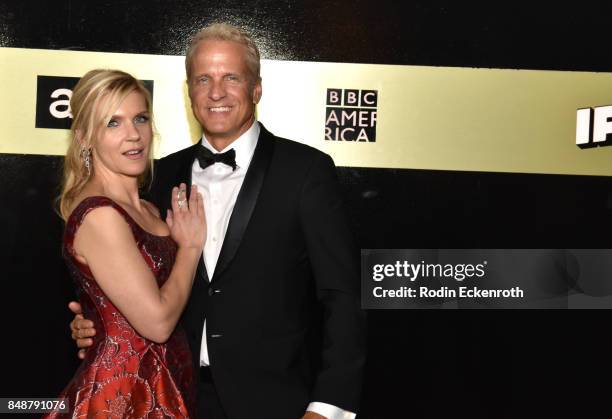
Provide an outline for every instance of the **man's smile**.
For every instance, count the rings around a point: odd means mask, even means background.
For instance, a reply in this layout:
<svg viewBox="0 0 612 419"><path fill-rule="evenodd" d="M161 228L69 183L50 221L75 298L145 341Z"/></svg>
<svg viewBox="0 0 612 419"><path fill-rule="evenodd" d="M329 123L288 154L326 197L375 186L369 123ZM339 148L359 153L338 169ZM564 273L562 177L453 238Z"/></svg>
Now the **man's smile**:
<svg viewBox="0 0 612 419"><path fill-rule="evenodd" d="M223 112L227 112L231 111L232 107L230 106L223 106L221 107L207 107L208 111L218 113Z"/></svg>

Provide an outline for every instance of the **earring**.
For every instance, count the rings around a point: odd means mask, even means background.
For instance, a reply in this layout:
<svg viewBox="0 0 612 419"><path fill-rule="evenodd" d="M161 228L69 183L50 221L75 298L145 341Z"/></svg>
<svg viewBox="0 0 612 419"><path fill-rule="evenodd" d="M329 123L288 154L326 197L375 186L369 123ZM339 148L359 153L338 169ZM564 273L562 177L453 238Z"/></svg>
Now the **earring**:
<svg viewBox="0 0 612 419"><path fill-rule="evenodd" d="M81 149L81 159L82 159L87 170L89 177L91 174L91 149L88 149L83 146Z"/></svg>

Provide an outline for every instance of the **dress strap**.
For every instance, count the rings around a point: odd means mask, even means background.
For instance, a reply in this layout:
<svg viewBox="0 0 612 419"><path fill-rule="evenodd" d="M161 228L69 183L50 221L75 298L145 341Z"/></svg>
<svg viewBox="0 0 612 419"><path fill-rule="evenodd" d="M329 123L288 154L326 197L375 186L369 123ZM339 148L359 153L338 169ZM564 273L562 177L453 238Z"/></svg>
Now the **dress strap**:
<svg viewBox="0 0 612 419"><path fill-rule="evenodd" d="M64 234L64 242L71 254L74 254L73 245L75 234L89 212L95 208L110 206L120 213L130 227L136 240L141 234L139 225L134 220L127 212L126 210L110 198L102 196L92 196L84 199L77 205L68 218Z"/></svg>

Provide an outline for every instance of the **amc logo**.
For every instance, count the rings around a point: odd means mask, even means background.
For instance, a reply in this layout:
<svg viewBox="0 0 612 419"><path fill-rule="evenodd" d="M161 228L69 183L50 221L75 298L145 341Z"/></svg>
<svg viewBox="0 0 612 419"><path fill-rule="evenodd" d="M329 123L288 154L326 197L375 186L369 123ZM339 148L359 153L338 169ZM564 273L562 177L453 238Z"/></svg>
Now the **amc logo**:
<svg viewBox="0 0 612 419"><path fill-rule="evenodd" d="M36 111L35 128L69 129L72 122L72 116L70 106L70 100L72 95L72 91L80 78L74 77L42 76L40 74L37 78ZM143 80L144 85L153 96L153 88L154 82L151 80Z"/></svg>
<svg viewBox="0 0 612 419"><path fill-rule="evenodd" d="M69 129L72 121L72 116L69 104L73 89L80 78L73 77L39 76L37 78L36 118L35 128L46 128Z"/></svg>
<svg viewBox="0 0 612 419"><path fill-rule="evenodd" d="M589 148L599 146L607 146L612 145L612 106L602 106L600 107L577 109L576 137L576 145L581 148Z"/></svg>

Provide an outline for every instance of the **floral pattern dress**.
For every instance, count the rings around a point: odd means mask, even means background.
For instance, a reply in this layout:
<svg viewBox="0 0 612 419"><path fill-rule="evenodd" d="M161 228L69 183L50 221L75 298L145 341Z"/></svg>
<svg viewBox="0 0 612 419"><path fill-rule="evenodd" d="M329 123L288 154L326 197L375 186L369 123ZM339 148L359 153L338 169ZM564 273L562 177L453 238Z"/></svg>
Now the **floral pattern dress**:
<svg viewBox="0 0 612 419"><path fill-rule="evenodd" d="M142 257L150 268L160 286L167 280L176 256L177 246L170 236L156 236L142 229L123 208L109 198L99 196L86 198L75 209L68 219L64 235L63 254L76 287L85 318L92 320L96 331L93 344L74 376L60 396L68 398L69 413L54 412L46 417L53 418L65 417L82 418L180 418L195 417L194 408L195 404L194 371L186 337L183 331L178 326L166 343L158 344L140 336L101 290L87 266L82 264L76 259L73 244L76 232L90 210L103 206L111 206L119 212L130 226Z"/></svg>

